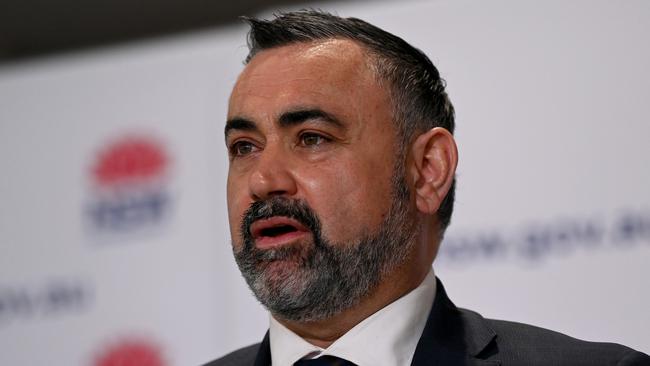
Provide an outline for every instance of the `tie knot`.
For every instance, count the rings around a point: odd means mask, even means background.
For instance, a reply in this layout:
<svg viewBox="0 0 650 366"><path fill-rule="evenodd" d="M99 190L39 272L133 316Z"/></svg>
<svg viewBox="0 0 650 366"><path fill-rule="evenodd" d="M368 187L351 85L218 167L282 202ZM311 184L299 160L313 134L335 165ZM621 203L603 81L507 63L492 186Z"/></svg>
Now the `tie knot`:
<svg viewBox="0 0 650 366"><path fill-rule="evenodd" d="M300 360L295 363L294 362L294 366L357 366L349 361L342 359L338 357L327 355L329 356L322 356L318 358L306 360Z"/></svg>

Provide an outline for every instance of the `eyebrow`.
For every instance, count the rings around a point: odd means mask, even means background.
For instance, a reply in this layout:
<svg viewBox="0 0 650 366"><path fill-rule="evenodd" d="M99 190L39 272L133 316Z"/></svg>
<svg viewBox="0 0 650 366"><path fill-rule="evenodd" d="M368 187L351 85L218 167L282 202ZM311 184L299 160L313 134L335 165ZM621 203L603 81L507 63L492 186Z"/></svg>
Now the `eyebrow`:
<svg viewBox="0 0 650 366"><path fill-rule="evenodd" d="M250 131L254 131L258 130L257 126L254 122L247 119L239 117L237 117L227 120L226 125L224 129L224 134L226 139L227 139L232 130Z"/></svg>
<svg viewBox="0 0 650 366"><path fill-rule="evenodd" d="M279 125L282 127L288 127L300 124L312 120L320 120L329 124L331 124L337 127L343 127L343 124L334 116L318 108L301 108L289 111L282 114L279 119Z"/></svg>
<svg viewBox="0 0 650 366"><path fill-rule="evenodd" d="M318 108L298 108L282 113L279 118L278 121L279 126L285 128L301 124L313 120L318 120L335 126L340 128L345 126L335 116ZM226 139L233 130L248 131L257 131L258 128L256 123L246 118L240 117L235 117L228 120L224 129L224 134Z"/></svg>

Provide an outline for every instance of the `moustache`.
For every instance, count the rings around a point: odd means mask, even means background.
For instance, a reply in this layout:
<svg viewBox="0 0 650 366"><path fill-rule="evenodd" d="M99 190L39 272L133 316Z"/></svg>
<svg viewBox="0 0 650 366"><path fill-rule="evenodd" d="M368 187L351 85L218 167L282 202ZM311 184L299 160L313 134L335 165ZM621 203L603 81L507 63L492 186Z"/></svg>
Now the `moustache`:
<svg viewBox="0 0 650 366"><path fill-rule="evenodd" d="M286 197L275 196L267 200L253 202L245 212L242 217L240 230L244 245L244 249L251 250L254 245L254 239L251 230L251 225L256 221L280 216L290 218L297 221L308 229L314 237L316 242L320 242L321 227L320 222L315 212L306 202L302 200L286 198Z"/></svg>

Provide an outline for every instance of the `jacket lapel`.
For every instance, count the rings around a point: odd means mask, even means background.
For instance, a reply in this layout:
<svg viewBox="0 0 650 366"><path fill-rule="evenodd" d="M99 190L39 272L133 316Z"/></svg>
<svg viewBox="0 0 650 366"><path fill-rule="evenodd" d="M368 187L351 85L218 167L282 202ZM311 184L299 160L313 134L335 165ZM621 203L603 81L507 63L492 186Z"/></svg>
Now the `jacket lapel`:
<svg viewBox="0 0 650 366"><path fill-rule="evenodd" d="M254 366L271 366L271 354L270 347L269 332L267 331L264 338L259 347L255 361Z"/></svg>
<svg viewBox="0 0 650 366"><path fill-rule="evenodd" d="M412 366L444 365L475 366L495 366L500 365L500 361L486 360L481 356L492 356L497 350L495 346L496 333L490 328L485 320L480 315L470 311L460 310L454 305L448 297L441 282L437 278L437 287L435 300L424 330L415 351Z"/></svg>

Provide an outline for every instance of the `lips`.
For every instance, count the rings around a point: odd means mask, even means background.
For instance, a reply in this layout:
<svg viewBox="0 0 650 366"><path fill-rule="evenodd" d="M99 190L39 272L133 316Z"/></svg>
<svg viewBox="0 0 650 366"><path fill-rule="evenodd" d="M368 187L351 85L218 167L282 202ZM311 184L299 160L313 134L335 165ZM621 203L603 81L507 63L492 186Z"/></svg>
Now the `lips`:
<svg viewBox="0 0 650 366"><path fill-rule="evenodd" d="M250 227L250 231L256 246L261 249L266 249L280 246L288 244L300 238L310 234L310 230L298 221L287 217L279 216L266 219L261 219L254 222Z"/></svg>

